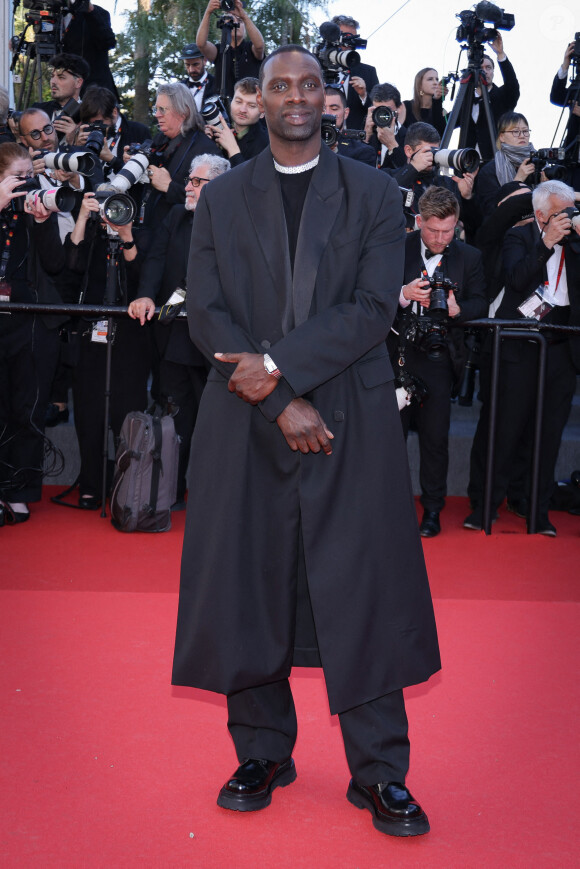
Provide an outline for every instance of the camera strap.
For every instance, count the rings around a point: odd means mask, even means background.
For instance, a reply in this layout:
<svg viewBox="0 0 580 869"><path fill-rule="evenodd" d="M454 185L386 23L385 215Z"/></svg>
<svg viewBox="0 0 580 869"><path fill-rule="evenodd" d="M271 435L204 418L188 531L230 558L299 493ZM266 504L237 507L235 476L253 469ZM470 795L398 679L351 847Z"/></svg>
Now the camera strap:
<svg viewBox="0 0 580 869"><path fill-rule="evenodd" d="M0 281L4 281L11 252L12 239L14 235L14 228L18 220L18 214L13 213L8 220L3 213L0 219L0 229L2 233L2 251L0 261Z"/></svg>

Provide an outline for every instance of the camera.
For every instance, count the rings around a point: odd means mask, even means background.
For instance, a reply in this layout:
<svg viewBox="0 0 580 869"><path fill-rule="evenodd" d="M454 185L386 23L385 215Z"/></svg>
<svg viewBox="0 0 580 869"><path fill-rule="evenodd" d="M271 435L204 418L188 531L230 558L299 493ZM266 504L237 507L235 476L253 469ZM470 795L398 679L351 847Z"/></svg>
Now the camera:
<svg viewBox="0 0 580 869"><path fill-rule="evenodd" d="M547 180L565 180L568 174L568 171L575 163L567 153L565 148L545 148L529 152L529 161L535 166L536 171L533 177L533 183L536 184L540 183L540 176L543 171Z"/></svg>
<svg viewBox="0 0 580 869"><path fill-rule="evenodd" d="M337 143L339 132L336 126L336 116L331 114L323 114L321 120L321 136L324 143L330 147L332 147Z"/></svg>
<svg viewBox="0 0 580 869"><path fill-rule="evenodd" d="M54 170L61 170L69 172L74 172L84 176L89 177L93 174L98 157L90 151L75 151L57 152L41 150L38 156L43 159L47 168Z"/></svg>
<svg viewBox="0 0 580 869"><path fill-rule="evenodd" d="M325 22L319 27L320 41L313 49L313 53L317 58L323 70L323 76L326 84L332 84L337 82L341 71L347 71L353 66L360 62L360 55L352 49L343 49L341 44L343 36L338 25L332 22Z"/></svg>
<svg viewBox="0 0 580 869"><path fill-rule="evenodd" d="M560 243L564 245L571 242L574 238L578 238L574 231L578 227L580 227L580 210L574 206L570 206L564 209L560 212L567 214L572 223L572 231L562 239Z"/></svg>
<svg viewBox="0 0 580 869"><path fill-rule="evenodd" d="M220 0L220 10L223 12L233 12L235 9L235 0Z"/></svg>
<svg viewBox="0 0 580 869"><path fill-rule="evenodd" d="M28 179L17 186L13 190L13 194L18 193L36 191L40 190L40 181L38 177L28 178ZM24 205L26 197L19 196L10 201L10 209L15 213L24 213Z"/></svg>
<svg viewBox="0 0 580 869"><path fill-rule="evenodd" d="M405 312L401 319L400 333L405 343L411 343L419 350L425 352L430 360L436 361L442 358L447 351L446 337L448 332L446 319L436 320L429 316L418 316L413 313Z"/></svg>
<svg viewBox="0 0 580 869"><path fill-rule="evenodd" d="M396 374L395 381L397 387L402 387L407 393L411 401L415 401L421 408L426 398L428 397L429 391L427 386L421 378L402 369Z"/></svg>
<svg viewBox="0 0 580 869"><path fill-rule="evenodd" d="M113 126L109 125L102 121L95 121L83 124L82 126L86 131L91 132L96 131L101 132L104 138L105 139L112 135L114 130Z"/></svg>
<svg viewBox="0 0 580 869"><path fill-rule="evenodd" d="M64 106L60 110L58 114L54 116L54 120L57 120L62 117L68 117L78 123L80 116L80 105L74 98L70 98Z"/></svg>
<svg viewBox="0 0 580 869"><path fill-rule="evenodd" d="M344 45L351 49L356 49L358 48L363 49L367 48L368 41L358 36L353 34L345 33L341 32L340 42Z"/></svg>
<svg viewBox="0 0 580 869"><path fill-rule="evenodd" d="M29 203L34 206L39 203L43 205L49 212L70 212L75 206L77 199L77 192L71 188L66 186L56 188L33 190L28 193L24 198L25 202Z"/></svg>
<svg viewBox="0 0 580 869"><path fill-rule="evenodd" d="M128 195L123 192L120 192L110 183L99 185L95 193L95 198L99 204L99 213L91 212L91 217L96 220L105 218L114 225L121 226L131 223L135 217L136 211L136 205L133 199Z"/></svg>
<svg viewBox="0 0 580 869"><path fill-rule="evenodd" d="M477 150L469 148L451 150L449 149L434 149L433 148L434 163L441 168L452 168L458 177L463 177L464 173L473 173L479 168L480 162L480 157Z"/></svg>
<svg viewBox="0 0 580 869"><path fill-rule="evenodd" d="M160 165L161 156L156 149L152 147L152 140L148 139L142 143L132 143L128 148L127 152L132 158L126 162L121 170L111 179L107 183L108 188L112 188L119 193L125 193L133 185L139 182L150 165Z"/></svg>
<svg viewBox="0 0 580 869"><path fill-rule="evenodd" d="M515 16L498 7L494 4L485 0L476 5L474 10L465 10L457 14L461 23L456 32L456 41L461 42L466 42L470 45L477 44L481 45L496 38L498 30L511 30L515 24ZM494 26L490 28L485 26L486 22Z"/></svg>
<svg viewBox="0 0 580 869"><path fill-rule="evenodd" d="M378 106L373 109L372 116L373 124L377 127L385 128L391 126L393 119L397 122L398 116L398 112L392 110L386 106Z"/></svg>
<svg viewBox="0 0 580 869"><path fill-rule="evenodd" d="M217 96L205 101L201 110L201 114L205 124L221 129L222 127L219 116L221 114L228 124L229 120L227 110L222 100L219 96Z"/></svg>

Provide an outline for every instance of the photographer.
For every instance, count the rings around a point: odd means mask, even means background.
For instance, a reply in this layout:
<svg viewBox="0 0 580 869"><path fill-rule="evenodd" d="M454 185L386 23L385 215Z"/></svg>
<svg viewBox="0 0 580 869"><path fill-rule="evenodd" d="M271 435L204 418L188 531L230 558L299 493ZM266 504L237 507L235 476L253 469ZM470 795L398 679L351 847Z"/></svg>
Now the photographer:
<svg viewBox="0 0 580 869"><path fill-rule="evenodd" d="M218 0L209 0L207 7L197 32L196 41L197 46L207 60L214 64L215 83L216 91L220 92L221 87L224 50L223 46L209 42L210 19L213 12L224 13L220 21L226 28L231 28L230 45L226 53L225 96L229 98L233 96L235 82L248 77L257 78L265 51L264 41L260 32L246 12L242 0L235 0L233 12L224 10L223 3ZM246 33L249 39L245 39Z"/></svg>
<svg viewBox="0 0 580 869"><path fill-rule="evenodd" d="M433 154L439 150L440 141L439 134L431 125L420 122L409 126L405 139L404 152L408 162L404 167L389 172L400 187L411 191L405 205L405 211L408 229L415 229L415 219L420 210L419 205L421 196L429 185L448 189L457 197L460 207L460 218L465 228L467 237L473 237L481 221L481 210L474 196L474 183L477 172L472 173L464 172L461 178L457 175L449 176L437 173Z"/></svg>
<svg viewBox="0 0 580 869"><path fill-rule="evenodd" d="M85 92L80 110L80 124L75 137L75 146L84 147L91 129L100 129L106 138L99 156L104 165L105 179L120 171L124 165L123 156L125 147L133 143L142 143L150 137L149 129L143 124L130 120L119 111L115 95L106 88L93 85Z"/></svg>
<svg viewBox="0 0 580 869"><path fill-rule="evenodd" d="M369 95L373 87L378 84L378 77L375 67L362 63L358 63L341 76L340 84L346 95L349 112L347 119L347 127L351 129L363 129L367 110L370 105ZM352 49L352 40L357 38L359 33L359 24L354 18L344 15L337 15L332 18L332 22L338 25L343 36L341 45L345 49Z"/></svg>
<svg viewBox="0 0 580 869"><path fill-rule="evenodd" d="M166 305L177 289L187 290L186 278L194 213L202 191L207 184L231 168L223 157L202 154L194 158L190 166L185 205L175 205L161 225L143 265L139 289L139 297L130 304L128 310L130 316L144 324L153 318L155 305ZM159 401L163 406L168 405L174 415L175 429L180 438L180 453L176 503L173 509L183 509L186 490L186 473L189 461L191 441L199 404L207 377L209 365L189 337L187 320L176 318L170 321L161 322L156 319L152 324L157 353L161 360L159 376ZM195 287L190 287L191 292L195 292Z"/></svg>
<svg viewBox="0 0 580 869"><path fill-rule="evenodd" d="M52 100L47 102L37 102L32 104L32 108L38 108L46 112L54 125L60 141L65 140L68 145L73 144L80 110L80 94L84 83L87 79L90 71L87 63L82 57L74 54L63 53L53 57L51 63L50 86Z"/></svg>
<svg viewBox="0 0 580 869"><path fill-rule="evenodd" d="M499 191L503 185L513 181L524 182L531 187L536 169L529 156L534 147L531 142L529 125L524 115L509 111L499 119L497 141L496 139L497 150L493 159L482 168L477 179L476 190L484 215L487 216L493 212Z"/></svg>
<svg viewBox="0 0 580 869"><path fill-rule="evenodd" d="M39 109L29 108L22 113L19 122L19 141L27 148L32 160L34 173L39 179L42 189L48 189L65 184L78 191L84 190L84 179L78 173L48 168L46 164L45 157L41 152L57 153L58 149L58 139L55 127L45 112ZM67 233L71 231L74 224L69 212L58 212L57 217L61 231L61 239L63 243Z"/></svg>
<svg viewBox="0 0 580 869"><path fill-rule="evenodd" d="M346 97L342 88L328 84L325 88L325 113L335 116L335 124L338 135L336 143L331 146L332 150L341 155L366 163L374 168L376 164L373 150L358 139L341 135L344 131L349 112L346 102Z"/></svg>
<svg viewBox="0 0 580 869"><path fill-rule="evenodd" d="M195 43L186 44L180 56L184 63L187 77L180 80L193 92L196 108L201 112L204 101L215 93L215 78L207 72L206 67L207 61Z"/></svg>
<svg viewBox="0 0 580 869"><path fill-rule="evenodd" d="M407 373L419 378L426 385L428 393L423 405L413 403L400 414L406 435L413 420L419 436L421 502L424 509L420 530L422 537L433 537L440 533L440 513L444 506L447 489L448 447L451 396L460 379L465 358L463 330L453 324L486 315L487 301L481 254L474 248L454 239L460 206L452 191L432 186L427 189L419 201L418 231L409 234L406 239L404 282L401 291L397 318L388 342L393 363ZM458 287L449 290L446 302L435 311L429 279L433 279L436 273Z"/></svg>
<svg viewBox="0 0 580 869"><path fill-rule="evenodd" d="M0 499L3 503L0 512L0 525L25 522L31 515L27 504L41 500L44 451L44 417L58 353L58 327L62 321L58 318L14 313L0 313ZM64 255L54 215L33 197L28 199L22 185L34 177L31 158L23 147L14 143L1 143L0 148L0 297L4 302L25 303L62 303L53 280L64 267Z"/></svg>
<svg viewBox="0 0 580 869"><path fill-rule="evenodd" d="M76 225L65 243L68 267L83 279L82 302L98 306L106 303L126 305L136 296L139 277L139 252L133 234L132 222L115 227L100 214L100 206L93 192L84 195ZM101 503L102 479L102 451L105 403L106 341L103 334L107 329L106 321L80 320L78 332L77 359L73 372L74 421L79 444L81 464L78 480L79 490L79 508L96 511ZM123 420L129 411L145 409L147 403L147 381L150 369L150 331L137 329L134 324L123 318L114 320L111 381L110 426L116 438L119 434ZM106 299L109 247L106 240L111 237L117 241L117 261L115 299Z"/></svg>
<svg viewBox="0 0 580 869"><path fill-rule="evenodd" d="M8 124L10 100L8 92L5 88L0 86L0 143L5 142L14 142L15 140L14 136Z"/></svg>
<svg viewBox="0 0 580 869"><path fill-rule="evenodd" d="M580 325L580 223L573 226L567 208L574 207L574 190L561 181L545 181L532 192L534 222L508 230L503 247L505 293L496 315L503 319L533 318L545 324ZM501 350L501 374L498 397L495 464L492 485L492 507L495 513L505 496L522 441L533 428L537 393L538 348L534 342L511 340L503 343ZM547 352L541 437L538 517L537 532L554 538L557 531L549 520L548 507L553 488L554 472L563 430L568 418L576 386L576 374L580 369L580 340L557 332L544 332L547 342ZM485 459L489 414L489 386L490 360L481 369L482 408L472 448L469 488L472 512L464 521L464 528L478 530L482 528Z"/></svg>
<svg viewBox="0 0 580 869"><path fill-rule="evenodd" d="M366 142L372 147L376 156L375 165L381 169L398 169L407 163L404 146L407 128L402 125L405 112L398 89L389 83L375 85L370 94L372 105L368 110L365 125ZM375 109L381 107L387 108L394 114L391 123L386 126L376 124L374 119L375 115Z"/></svg>
<svg viewBox="0 0 580 869"><path fill-rule="evenodd" d="M206 125L205 134L216 142L229 159L232 167L248 160L260 153L269 143L268 132L261 122L262 114L257 97L259 83L257 79L251 78L246 78L236 82L230 108L233 130L229 127L221 114L219 116L219 125Z"/></svg>
<svg viewBox="0 0 580 869"><path fill-rule="evenodd" d="M569 106L569 115L564 142L564 147L574 147L572 153L576 155L577 164L571 173L570 182L576 192L580 191L580 147L578 143L578 137L580 133L580 39L570 42L565 51L563 62L553 81L550 96L550 102L556 106ZM567 87L567 79L570 62L574 62L574 75L572 83Z"/></svg>
<svg viewBox="0 0 580 869"><path fill-rule="evenodd" d="M69 1L70 12L65 19L65 30L63 40L63 48L65 52L81 56L88 64L90 71L84 82L82 94L89 85L97 85L111 90L119 100L119 97L109 65L108 52L116 46L116 38L111 26L111 18L107 10L86 0Z"/></svg>
<svg viewBox="0 0 580 869"><path fill-rule="evenodd" d="M494 39L488 43L496 57L503 80L503 85L498 87L493 81L495 70L495 63L489 55L484 55L481 67L485 76L491 112L496 126L502 115L508 112L513 112L520 96L519 84L514 70L505 53L501 34L496 30ZM484 161L491 160L494 155L493 145L490 139L485 113L481 101L481 90L478 86L475 91L475 95L472 116L469 123L466 141L466 147L478 148Z"/></svg>
<svg viewBox="0 0 580 869"><path fill-rule="evenodd" d="M155 156L147 171L150 184L143 195L142 206L142 225L149 229L157 228L173 205L185 203L185 175L193 157L201 153L219 153L219 149L204 133L202 119L196 108L191 91L182 83L161 84L158 88L154 111L160 131L154 138L151 147ZM125 162L130 158L125 148Z"/></svg>

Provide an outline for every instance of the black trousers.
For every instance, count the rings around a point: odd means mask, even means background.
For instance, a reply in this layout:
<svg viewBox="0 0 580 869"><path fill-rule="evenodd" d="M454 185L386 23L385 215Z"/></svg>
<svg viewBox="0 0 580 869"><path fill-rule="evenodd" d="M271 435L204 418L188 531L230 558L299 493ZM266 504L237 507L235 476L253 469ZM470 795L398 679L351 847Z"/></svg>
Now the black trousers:
<svg viewBox="0 0 580 869"><path fill-rule="evenodd" d="M449 459L448 445L449 435L453 373L449 353L445 352L438 360L431 360L425 352L408 345L405 351L405 370L422 379L428 388L428 396L421 408L415 403L401 412L401 419L406 437L411 423L416 428L419 440L420 464L419 479L421 491L421 503L425 510L438 512L444 508L447 491L447 479Z"/></svg>
<svg viewBox="0 0 580 869"><path fill-rule="evenodd" d="M25 315L4 315L0 336L0 497L9 502L35 502L41 499L43 473L45 416L51 382L55 370L59 344L57 330L48 328L40 317Z"/></svg>
<svg viewBox="0 0 580 869"><path fill-rule="evenodd" d="M351 774L361 785L372 785L381 782L404 782L409 768L409 752L408 725L402 690L393 692L339 714L339 718L347 761ZM228 696L228 728L233 739L239 763L250 757L282 762L292 754L297 734L297 721L293 698L288 680L282 680L270 684L247 689Z"/></svg>
<svg viewBox="0 0 580 869"><path fill-rule="evenodd" d="M516 476L520 479L524 473L521 462L531 457L531 435L533 431L536 402L538 348L530 342L521 342L517 357L508 350L502 356L498 397L498 420L496 436L496 453L492 489L492 507L497 508L506 494L510 494L510 481ZM544 409L542 422L538 513L543 518L547 518L549 501L553 490L554 474L563 431L569 415L576 384L576 376L568 341L548 346ZM475 506L483 504L489 409L489 385L490 363L489 356L481 370L481 379L483 403L471 453L468 495Z"/></svg>

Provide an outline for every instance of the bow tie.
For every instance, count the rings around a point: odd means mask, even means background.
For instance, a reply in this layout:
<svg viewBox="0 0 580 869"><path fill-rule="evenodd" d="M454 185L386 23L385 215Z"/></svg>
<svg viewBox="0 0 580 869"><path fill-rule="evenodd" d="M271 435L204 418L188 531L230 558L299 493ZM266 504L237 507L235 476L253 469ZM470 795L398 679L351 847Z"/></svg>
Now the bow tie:
<svg viewBox="0 0 580 869"><path fill-rule="evenodd" d="M427 248L425 250L425 259L429 259L433 257L439 256L440 257L445 256L449 251L449 247L446 247L444 251L441 253L435 253L431 251Z"/></svg>
<svg viewBox="0 0 580 869"><path fill-rule="evenodd" d="M206 83L206 81L193 81L190 86L191 88L195 88L198 90L204 87Z"/></svg>

